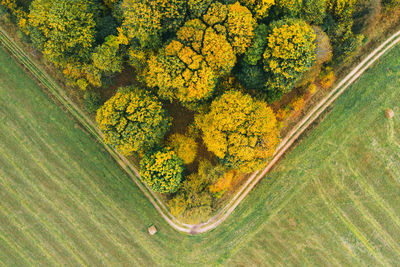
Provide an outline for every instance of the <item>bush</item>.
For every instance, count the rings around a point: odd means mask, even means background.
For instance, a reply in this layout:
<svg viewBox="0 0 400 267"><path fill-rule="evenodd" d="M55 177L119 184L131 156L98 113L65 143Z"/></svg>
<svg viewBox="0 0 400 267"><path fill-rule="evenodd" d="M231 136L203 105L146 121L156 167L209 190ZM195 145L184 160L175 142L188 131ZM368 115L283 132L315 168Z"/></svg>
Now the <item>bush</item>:
<svg viewBox="0 0 400 267"><path fill-rule="evenodd" d="M206 221L210 216L213 210L214 197L209 190L209 186L217 181L225 172L225 168L221 165L214 166L208 161L200 161L197 173L189 175L182 185L178 192L172 198L168 203L170 208L171 214L173 215L182 221L193 224Z"/></svg>
<svg viewBox="0 0 400 267"><path fill-rule="evenodd" d="M324 89L328 89L331 88L334 83L336 79L334 71L333 72L332 68L326 68L325 70L321 72L320 77L320 84Z"/></svg>
<svg viewBox="0 0 400 267"><path fill-rule="evenodd" d="M168 140L168 146L172 148L179 157L183 160L185 164L189 164L193 162L195 160L197 153L197 145L196 141L192 138L185 135L179 134L178 133L170 136Z"/></svg>
<svg viewBox="0 0 400 267"><path fill-rule="evenodd" d="M153 191L163 193L173 193L177 191L183 178L183 170L184 172L183 160L178 157L175 152L167 148L163 148L163 149L147 152L140 162L140 170L141 178Z"/></svg>
<svg viewBox="0 0 400 267"><path fill-rule="evenodd" d="M86 109L89 113L93 113L97 111L101 105L102 104L101 99L101 97L99 93L94 91L85 91L83 98L84 98L84 105Z"/></svg>

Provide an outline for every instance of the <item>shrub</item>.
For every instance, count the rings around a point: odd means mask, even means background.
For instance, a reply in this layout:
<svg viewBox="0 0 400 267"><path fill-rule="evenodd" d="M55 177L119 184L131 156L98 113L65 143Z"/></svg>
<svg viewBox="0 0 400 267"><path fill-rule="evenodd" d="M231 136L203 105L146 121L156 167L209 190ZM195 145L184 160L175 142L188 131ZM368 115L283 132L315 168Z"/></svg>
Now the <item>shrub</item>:
<svg viewBox="0 0 400 267"><path fill-rule="evenodd" d="M197 153L197 145L196 141L192 138L185 135L179 134L178 133L170 136L168 140L168 146L172 148L179 157L183 160L185 164L189 164L193 162L196 157Z"/></svg>
<svg viewBox="0 0 400 267"><path fill-rule="evenodd" d="M200 161L197 173L189 175L182 185L178 192L171 199L168 203L170 208L171 214L184 222L193 224L206 221L210 216L213 210L213 204L214 200L212 195L209 190L209 186L225 174L225 168L221 165L214 166L208 161Z"/></svg>
<svg viewBox="0 0 400 267"><path fill-rule="evenodd" d="M133 87L126 87L121 89L98 110L96 119L100 129L103 133L105 142L113 146L123 154L129 155L135 152L143 153L148 149L159 143L169 128L170 120L166 112L156 97L150 95L144 91Z"/></svg>
<svg viewBox="0 0 400 267"><path fill-rule="evenodd" d="M168 148L164 148L159 150L150 151L146 153L140 162L140 170L141 178L153 191L163 193L173 193L177 191L183 178L183 170L184 172L183 160L178 157L174 152Z"/></svg>
<svg viewBox="0 0 400 267"><path fill-rule="evenodd" d="M217 198L221 197L225 192L231 188L233 180L237 174L236 171L227 171L223 176L219 177L219 178L216 182L209 186L209 191L214 194Z"/></svg>
<svg viewBox="0 0 400 267"><path fill-rule="evenodd" d="M321 72L320 77L320 85L325 89L327 89L331 88L334 83L336 79L334 71L333 72L332 68L328 68Z"/></svg>
<svg viewBox="0 0 400 267"><path fill-rule="evenodd" d="M93 113L96 112L101 105L102 104L101 99L101 97L99 93L94 91L85 91L84 96L84 104L86 109L89 113Z"/></svg>

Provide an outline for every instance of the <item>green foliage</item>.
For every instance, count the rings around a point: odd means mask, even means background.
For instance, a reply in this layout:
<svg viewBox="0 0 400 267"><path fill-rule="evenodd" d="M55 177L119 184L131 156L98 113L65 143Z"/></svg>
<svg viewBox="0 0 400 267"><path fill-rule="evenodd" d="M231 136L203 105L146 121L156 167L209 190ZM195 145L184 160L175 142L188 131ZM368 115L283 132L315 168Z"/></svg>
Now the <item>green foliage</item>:
<svg viewBox="0 0 400 267"><path fill-rule="evenodd" d="M385 8L389 9L400 8L400 0L382 0L382 4L383 4Z"/></svg>
<svg viewBox="0 0 400 267"><path fill-rule="evenodd" d="M334 61L337 63L349 60L354 53L361 45L364 37L360 34L354 34L352 30L353 24L353 14L355 6L356 0L329 0L328 10L329 16L325 21L324 26L327 30L327 33L331 40L332 45L333 49Z"/></svg>
<svg viewBox="0 0 400 267"><path fill-rule="evenodd" d="M211 96L220 77L229 73L236 63L236 55L243 53L251 43L255 22L249 10L238 3L230 5L226 5L216 2L211 4L206 13L202 16L202 20L198 19L189 20L178 30L176 40L173 40L162 49L159 54L151 57L148 62L148 69L145 79L149 87L158 87L158 93L160 97L170 100L176 99L189 108L197 106L192 104L204 100Z"/></svg>
<svg viewBox="0 0 400 267"><path fill-rule="evenodd" d="M84 97L84 104L86 109L89 113L93 113L96 112L101 105L101 97L99 93L94 91L86 91L84 94L83 99Z"/></svg>
<svg viewBox="0 0 400 267"><path fill-rule="evenodd" d="M279 133L277 129L277 122L274 114L271 108L261 101L254 100L249 96L237 91L228 91L212 102L210 112L196 117L196 124L201 129L203 140L208 150L212 152L225 163L227 167L238 168L246 172L254 170L260 167L268 157L272 156L279 141Z"/></svg>
<svg viewBox="0 0 400 267"><path fill-rule="evenodd" d="M246 52L244 56L244 62L251 65L257 65L262 58L262 56L267 45L267 37L269 33L269 28L267 25L263 24L259 24L254 31L254 38L253 38L250 46Z"/></svg>
<svg viewBox="0 0 400 267"><path fill-rule="evenodd" d="M249 8L254 15L257 19L262 19L267 17L269 9L275 4L275 0L239 0L241 4Z"/></svg>
<svg viewBox="0 0 400 267"><path fill-rule="evenodd" d="M288 19L286 20L282 20L271 24L272 31L268 36L268 45L263 55L264 59L264 68L267 73L268 77L266 85L268 90L278 92L286 93L290 91L296 82L301 78L302 74L308 71L315 62L315 40L316 36L312 28L303 21L299 20Z"/></svg>
<svg viewBox="0 0 400 267"><path fill-rule="evenodd" d="M367 35L374 31L374 29L378 23L381 12L381 0L358 0L355 6L354 11L352 16L354 21L352 28L352 31L357 34L361 33Z"/></svg>
<svg viewBox="0 0 400 267"><path fill-rule="evenodd" d="M163 34L169 31L175 31L183 24L186 13L186 0L154 0L150 1L144 0L123 0L119 7L123 22L122 26L128 38L138 42L141 47L158 47L161 43L161 38Z"/></svg>
<svg viewBox="0 0 400 267"><path fill-rule="evenodd" d="M140 163L140 170L141 178L153 191L163 193L173 193L177 191L183 178L183 173L184 169L183 162L174 152L168 148L164 148L158 150L150 151L144 155Z"/></svg>
<svg viewBox="0 0 400 267"><path fill-rule="evenodd" d="M29 18L30 31L36 32L32 36L33 43L53 62L59 64L63 64L76 61L88 60L95 40L95 19L97 10L95 3L91 0L34 0L31 4Z"/></svg>
<svg viewBox="0 0 400 267"><path fill-rule="evenodd" d="M215 0L188 0L187 2L188 8L188 12L191 18L198 18L205 14L209 7L214 1Z"/></svg>
<svg viewBox="0 0 400 267"><path fill-rule="evenodd" d="M278 12L281 16L290 17L296 17L299 13L301 11L303 0L276 0L276 7Z"/></svg>
<svg viewBox="0 0 400 267"><path fill-rule="evenodd" d="M162 105L155 97L150 95L144 91L133 87L126 87L121 89L100 108L97 113L97 120L100 129L103 133L105 142L113 146L125 155L129 155L135 152L142 153L160 142L163 137L169 128L170 120L166 112L162 107Z"/></svg>
<svg viewBox="0 0 400 267"><path fill-rule="evenodd" d="M324 19L326 15L326 12L329 0L303 0L302 8L301 10L300 17L307 22L311 24L318 25L322 24Z"/></svg>
<svg viewBox="0 0 400 267"><path fill-rule="evenodd" d="M200 161L197 173L189 175L183 183L177 194L173 196L169 203L170 210L173 215L182 221L193 224L206 221L210 216L213 210L213 205L214 199L209 190L209 186L223 176L226 170L222 165L213 166L209 161Z"/></svg>
<svg viewBox="0 0 400 267"><path fill-rule="evenodd" d="M94 67L104 72L109 73L121 72L123 65L123 60L122 56L119 51L119 43L118 39L115 35L111 35L106 38L104 43L100 46L96 47L92 55L92 59Z"/></svg>
<svg viewBox="0 0 400 267"><path fill-rule="evenodd" d="M178 157L179 157L183 160L185 164L189 164L193 162L195 160L197 153L198 146L195 139L185 135L176 133L178 134L176 134L171 135L168 139L168 147L169 147L173 150L174 150Z"/></svg>

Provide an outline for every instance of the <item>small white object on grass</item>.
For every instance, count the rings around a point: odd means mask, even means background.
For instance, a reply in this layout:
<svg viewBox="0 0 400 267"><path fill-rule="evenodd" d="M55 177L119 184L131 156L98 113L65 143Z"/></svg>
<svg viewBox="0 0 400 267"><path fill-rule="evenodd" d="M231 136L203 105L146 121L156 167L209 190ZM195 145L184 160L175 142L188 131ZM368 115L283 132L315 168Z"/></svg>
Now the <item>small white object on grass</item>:
<svg viewBox="0 0 400 267"><path fill-rule="evenodd" d="M148 228L148 231L150 235L153 235L157 233L157 230L155 226L153 224L152 226Z"/></svg>
<svg viewBox="0 0 400 267"><path fill-rule="evenodd" d="M386 109L385 114L386 118L390 119L394 117L394 115L395 115L393 110L391 109Z"/></svg>

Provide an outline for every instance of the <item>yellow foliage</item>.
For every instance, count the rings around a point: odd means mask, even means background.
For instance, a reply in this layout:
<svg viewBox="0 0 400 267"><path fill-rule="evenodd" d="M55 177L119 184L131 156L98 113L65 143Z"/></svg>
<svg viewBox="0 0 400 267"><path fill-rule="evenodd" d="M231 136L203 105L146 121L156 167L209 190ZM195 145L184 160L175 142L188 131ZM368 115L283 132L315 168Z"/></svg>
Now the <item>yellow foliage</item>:
<svg viewBox="0 0 400 267"><path fill-rule="evenodd" d="M202 131L203 136L203 140L209 150L224 161L228 166L237 167L247 172L258 168L263 163L265 159L273 155L276 146L279 142L279 135L276 118L271 108L261 101L254 100L249 96L237 91L228 91L219 98L212 102L210 113L196 117L196 123Z"/></svg>
<svg viewBox="0 0 400 267"><path fill-rule="evenodd" d="M178 133L170 136L168 140L168 146L173 150L174 150L178 157L179 157L183 160L185 164L189 164L193 162L196 158L197 152L198 147L196 141L192 138L185 135L179 134Z"/></svg>
<svg viewBox="0 0 400 267"><path fill-rule="evenodd" d="M236 3L228 6L228 16L227 20L225 24L227 29L228 37L233 49L236 54L240 54L244 53L249 46L254 35L253 31L256 25L256 22L251 13L246 7L239 4L237 1Z"/></svg>
<svg viewBox="0 0 400 267"><path fill-rule="evenodd" d="M270 7L271 7L275 4L275 0L240 0L240 3L250 8L253 12L254 13L256 18L262 18L266 17L267 14L268 16L268 11Z"/></svg>
<svg viewBox="0 0 400 267"><path fill-rule="evenodd" d="M219 78L230 72L236 63L236 55L244 52L251 43L255 22L249 10L238 3L231 5L224 5L219 2L214 2L202 17L203 21L196 19L188 20L177 32L177 39L173 40L162 49L158 56L154 56L149 59L147 71L145 78L147 85L151 87L158 87L158 93L162 98L170 100L177 99L190 108L192 104L210 97Z"/></svg>
<svg viewBox="0 0 400 267"><path fill-rule="evenodd" d="M288 92L293 87L295 82L300 78L302 74L309 70L316 60L316 49L315 40L316 36L313 30L309 25L302 21L289 19L287 20L277 22L270 35L268 35L268 45L263 55L264 59L264 68L270 75L268 80L266 86L284 93Z"/></svg>
<svg viewBox="0 0 400 267"><path fill-rule="evenodd" d="M335 75L333 71L334 70L331 70L329 71L321 77L320 81L320 85L325 89L327 89L331 88L334 83L336 79Z"/></svg>
<svg viewBox="0 0 400 267"><path fill-rule="evenodd" d="M1 0L0 2L0 6L1 5L7 8L17 17L18 23L19 28L26 34L30 34L29 33L27 29L27 21L28 15L25 11L18 7L18 6L15 0Z"/></svg>

